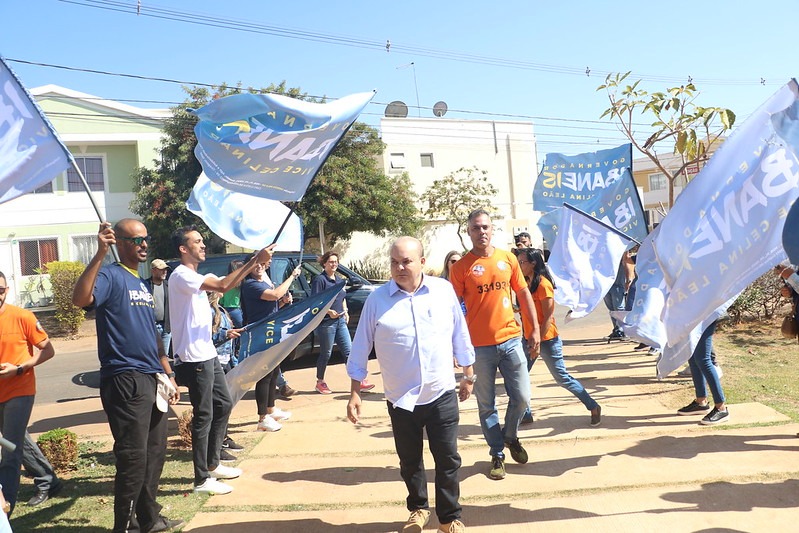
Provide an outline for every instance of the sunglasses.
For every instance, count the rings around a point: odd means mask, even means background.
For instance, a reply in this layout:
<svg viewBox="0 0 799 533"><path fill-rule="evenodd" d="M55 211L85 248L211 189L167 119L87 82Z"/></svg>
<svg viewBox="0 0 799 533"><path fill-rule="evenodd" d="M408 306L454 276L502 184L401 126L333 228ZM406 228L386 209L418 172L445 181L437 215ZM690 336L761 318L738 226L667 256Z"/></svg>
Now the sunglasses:
<svg viewBox="0 0 799 533"><path fill-rule="evenodd" d="M141 246L145 242L149 243L151 239L150 236L140 237L142 236L134 237L129 237L119 236L120 239L132 242L133 243L137 246Z"/></svg>
<svg viewBox="0 0 799 533"><path fill-rule="evenodd" d="M8 287L0 287L0 295L6 294L5 293L8 289Z"/></svg>

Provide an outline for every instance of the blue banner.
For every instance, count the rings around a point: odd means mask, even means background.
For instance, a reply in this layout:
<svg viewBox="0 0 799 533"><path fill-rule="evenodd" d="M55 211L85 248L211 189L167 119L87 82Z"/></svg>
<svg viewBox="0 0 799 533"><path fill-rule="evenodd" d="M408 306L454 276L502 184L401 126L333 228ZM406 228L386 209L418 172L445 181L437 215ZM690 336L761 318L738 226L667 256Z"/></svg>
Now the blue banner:
<svg viewBox="0 0 799 533"><path fill-rule="evenodd" d="M231 191L282 201L300 201L308 186L332 150L371 99L375 93L357 93L326 104L313 103L279 95L237 94L218 99L195 111L200 120L194 129L198 142L194 152L209 179Z"/></svg>
<svg viewBox="0 0 799 533"><path fill-rule="evenodd" d="M795 80L790 81L754 113L726 140L696 177L690 182L661 224L654 249L670 290L663 316L669 344L674 345L683 339L718 307L738 293L763 273L786 258L781 241L786 215L799 194L799 162L789 141L796 142L795 137L782 138L778 133L793 131L798 120L796 112L799 89Z"/></svg>
<svg viewBox="0 0 799 533"><path fill-rule="evenodd" d="M261 379L274 369L318 326L344 285L344 280L322 292L308 297L288 307L282 309L277 313L247 326L240 338L239 364L226 374L225 378L234 405Z"/></svg>
<svg viewBox="0 0 799 533"><path fill-rule="evenodd" d="M647 227L643 209L633 177L629 170L625 168L618 179L584 201L568 202L593 217L601 220L636 241L643 241L647 235ZM557 228L560 218L559 208L542 215L537 224L552 249L557 235Z"/></svg>
<svg viewBox="0 0 799 533"><path fill-rule="evenodd" d="M546 212L561 207L564 202L580 207L620 179L625 168L629 170L632 168L632 148L630 143L615 148L570 156L564 154L554 153L546 155L543 168L536 181L533 192L533 210Z"/></svg>
<svg viewBox="0 0 799 533"><path fill-rule="evenodd" d="M561 232L551 252L548 264L556 285L554 297L557 302L570 308L567 319L584 317L592 311L601 301L615 280L622 256L632 241L613 228L565 203L562 211Z"/></svg>
<svg viewBox="0 0 799 533"><path fill-rule="evenodd" d="M782 243L784 250L788 256L790 262L794 265L799 265L799 201L795 201L788 214L785 221L782 238Z"/></svg>
<svg viewBox="0 0 799 533"><path fill-rule="evenodd" d="M72 156L57 136L51 125L14 73L0 57L0 203L6 202L46 184L68 168L72 161Z"/></svg>
<svg viewBox="0 0 799 533"><path fill-rule="evenodd" d="M212 182L202 173L198 179L186 203L187 209L201 218L215 234L227 241L242 247L257 250L272 243L279 229L290 212L289 208L277 201L230 191ZM293 211L278 239L276 251L302 251L303 239L303 230L300 218Z"/></svg>

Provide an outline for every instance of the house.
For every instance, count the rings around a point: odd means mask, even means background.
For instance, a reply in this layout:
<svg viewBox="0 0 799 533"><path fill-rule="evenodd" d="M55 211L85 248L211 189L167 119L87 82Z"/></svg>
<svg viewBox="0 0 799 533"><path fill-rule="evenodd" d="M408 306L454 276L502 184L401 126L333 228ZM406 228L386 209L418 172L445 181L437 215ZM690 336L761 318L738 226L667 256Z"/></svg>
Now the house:
<svg viewBox="0 0 799 533"><path fill-rule="evenodd" d="M138 167L153 165L160 142L163 120L171 115L168 109L153 110L140 108L48 84L30 91L75 159L90 186L92 196L103 218L110 221L133 216L129 209L134 187L132 175ZM99 219L76 172L71 168L49 183L32 192L0 205L0 270L6 274L11 290L10 302L30 306L47 304L49 284L37 275L42 265L55 260L73 260L88 263L96 250Z"/></svg>

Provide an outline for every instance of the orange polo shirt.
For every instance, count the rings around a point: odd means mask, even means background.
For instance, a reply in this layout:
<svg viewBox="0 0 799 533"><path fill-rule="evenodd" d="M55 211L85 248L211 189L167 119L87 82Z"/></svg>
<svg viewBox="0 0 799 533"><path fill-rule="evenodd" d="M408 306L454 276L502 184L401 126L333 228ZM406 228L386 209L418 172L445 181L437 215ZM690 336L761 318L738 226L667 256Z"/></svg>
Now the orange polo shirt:
<svg viewBox="0 0 799 533"><path fill-rule="evenodd" d="M46 334L33 313L29 311L9 304L5 304L0 315L0 362L13 364L18 366L30 360L33 355L33 346L42 342L48 338ZM28 369L21 375L2 380L0 387L0 402L5 402L15 397L35 395L36 394L34 369Z"/></svg>

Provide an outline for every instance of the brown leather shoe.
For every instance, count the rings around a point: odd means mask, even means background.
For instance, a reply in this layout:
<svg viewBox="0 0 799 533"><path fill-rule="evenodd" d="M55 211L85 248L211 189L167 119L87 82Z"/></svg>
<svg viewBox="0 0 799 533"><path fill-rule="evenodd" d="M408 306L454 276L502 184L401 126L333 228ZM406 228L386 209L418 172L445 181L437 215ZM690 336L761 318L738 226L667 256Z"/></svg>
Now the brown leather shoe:
<svg viewBox="0 0 799 533"><path fill-rule="evenodd" d="M292 388L287 384L277 389L281 397L287 398L295 394L296 390Z"/></svg>

